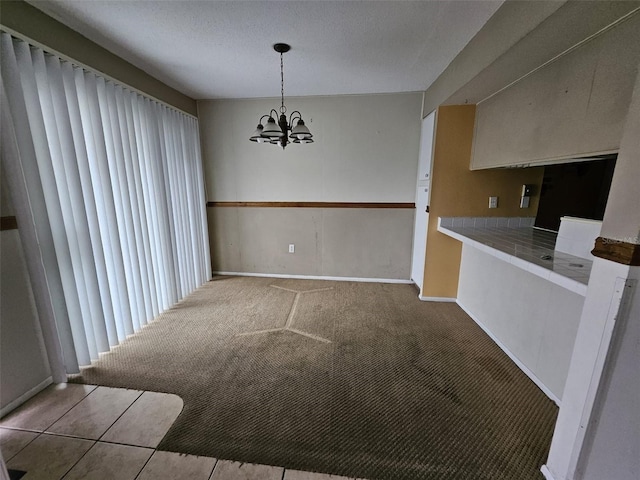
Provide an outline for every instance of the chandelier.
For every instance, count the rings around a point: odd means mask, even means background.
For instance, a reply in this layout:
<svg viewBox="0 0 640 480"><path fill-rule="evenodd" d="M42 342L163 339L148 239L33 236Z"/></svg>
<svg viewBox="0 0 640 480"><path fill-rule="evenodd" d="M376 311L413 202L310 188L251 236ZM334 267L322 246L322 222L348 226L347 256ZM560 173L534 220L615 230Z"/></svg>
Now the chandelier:
<svg viewBox="0 0 640 480"><path fill-rule="evenodd" d="M280 54L281 86L281 97L280 116L275 109L271 109L270 113L261 117L258 126L249 140L253 142L279 145L284 149L290 141L294 143L313 143L312 135L306 126L299 111L295 111L290 114L288 121L286 114L287 110L284 104L284 85L283 62L283 54L290 50L290 45L283 43L277 43L273 45L274 50ZM266 125L263 126L262 122L264 118L268 118ZM292 126L294 121L296 121L296 125Z"/></svg>

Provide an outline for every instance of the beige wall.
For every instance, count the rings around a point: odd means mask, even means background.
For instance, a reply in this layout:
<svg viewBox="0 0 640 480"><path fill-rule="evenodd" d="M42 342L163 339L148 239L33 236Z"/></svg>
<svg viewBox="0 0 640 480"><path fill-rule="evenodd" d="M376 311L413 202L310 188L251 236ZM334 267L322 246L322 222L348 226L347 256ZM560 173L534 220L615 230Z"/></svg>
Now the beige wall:
<svg viewBox="0 0 640 480"><path fill-rule="evenodd" d="M483 81L481 88L474 88L474 79L484 72L490 70L492 64L506 53L524 37L562 6L563 1L544 1L528 2L507 0L503 4L425 92L423 112L425 116L452 97L456 97L451 103L474 103L485 97L479 96L488 88L492 93L496 80L502 87L505 77L511 74L510 69L501 69L494 81ZM457 92L461 92L460 96L456 98ZM465 85L469 85L465 91Z"/></svg>
<svg viewBox="0 0 640 480"><path fill-rule="evenodd" d="M615 151L619 148L624 122L631 97L640 50L640 12L629 19L546 66L478 105L472 169L560 160L572 157Z"/></svg>
<svg viewBox="0 0 640 480"><path fill-rule="evenodd" d="M414 209L290 208L260 208L216 207L208 209L209 233L213 270L219 272L236 272L274 274L407 280L410 272L411 249ZM288 244L295 244L295 254L288 253Z"/></svg>
<svg viewBox="0 0 640 480"><path fill-rule="evenodd" d="M0 20L1 24L56 51L95 69L143 92L193 115L197 113L196 104L194 100L161 82L135 66L110 52L32 6L21 0L4 1L0 2Z"/></svg>
<svg viewBox="0 0 640 480"><path fill-rule="evenodd" d="M403 94L293 98L285 100L289 110L301 110L316 142L308 145L288 145L285 151L278 147L248 141L261 115L278 106L279 99L217 100L198 102L208 201L311 202L414 202L420 130L421 94ZM210 244L214 271L398 279L409 279L414 209L346 208L279 208L209 207ZM286 253L289 243L295 244L295 254Z"/></svg>
<svg viewBox="0 0 640 480"><path fill-rule="evenodd" d="M539 168L474 171L469 170L476 106L443 106L438 109L434 148L432 186L423 289L422 293L423 297L456 297L457 292L462 244L461 243L437 231L438 217L460 216L464 217L487 216L509 217L514 216L535 216L537 211L539 187L542 181L543 169ZM528 209L519 209L520 192L522 184L533 184L537 187ZM495 209L488 209L488 196L499 196L499 207Z"/></svg>
<svg viewBox="0 0 640 480"><path fill-rule="evenodd" d="M425 115L441 105L476 104L532 71L541 65L599 31L640 6L638 0L608 1L531 1L507 0L503 4L425 93L424 110Z"/></svg>
<svg viewBox="0 0 640 480"><path fill-rule="evenodd" d="M276 146L250 142L249 138L256 128L259 118L280 104L280 99L212 100L198 102L208 201L321 201L344 202L414 202L420 129L421 93L404 94L317 97L285 98L288 111L300 110L314 137L315 143L304 145L288 145L284 151Z"/></svg>

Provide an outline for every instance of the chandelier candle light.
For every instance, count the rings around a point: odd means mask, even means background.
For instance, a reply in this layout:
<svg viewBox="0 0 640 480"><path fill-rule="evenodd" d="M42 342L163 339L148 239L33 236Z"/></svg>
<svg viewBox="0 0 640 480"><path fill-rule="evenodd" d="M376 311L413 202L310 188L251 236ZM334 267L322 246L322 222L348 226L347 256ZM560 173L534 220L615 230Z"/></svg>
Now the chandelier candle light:
<svg viewBox="0 0 640 480"><path fill-rule="evenodd" d="M251 142L274 144L280 145L284 149L289 142L289 138L293 143L313 143L312 135L306 126L299 111L295 111L290 114L287 122L286 109L284 102L284 85L283 62L283 54L290 50L290 45L283 43L277 43L273 45L274 50L280 54L281 86L281 99L280 114L278 119L278 113L274 108L268 114L261 117L256 130L250 138ZM262 122L264 118L268 118L266 125L263 126ZM297 121L296 126L293 128L293 121Z"/></svg>

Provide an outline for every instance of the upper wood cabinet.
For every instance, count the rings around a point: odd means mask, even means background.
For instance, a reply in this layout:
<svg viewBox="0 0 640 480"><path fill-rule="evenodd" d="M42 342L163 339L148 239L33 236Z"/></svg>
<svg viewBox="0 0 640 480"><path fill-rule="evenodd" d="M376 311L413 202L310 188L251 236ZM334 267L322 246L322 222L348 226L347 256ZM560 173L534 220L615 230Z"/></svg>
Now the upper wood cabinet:
<svg viewBox="0 0 640 480"><path fill-rule="evenodd" d="M480 103L477 108L471 169L476 169L560 162L572 157L612 152L618 149L640 59L640 13L596 37L492 97Z"/></svg>

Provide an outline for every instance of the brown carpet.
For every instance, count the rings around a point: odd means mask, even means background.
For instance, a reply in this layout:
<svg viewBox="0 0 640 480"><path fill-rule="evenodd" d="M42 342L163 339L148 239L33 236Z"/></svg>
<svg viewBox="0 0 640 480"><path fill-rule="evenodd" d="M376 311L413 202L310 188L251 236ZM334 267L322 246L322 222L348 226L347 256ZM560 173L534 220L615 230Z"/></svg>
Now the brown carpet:
<svg viewBox="0 0 640 480"><path fill-rule="evenodd" d="M74 378L74 382L174 393L183 398L185 408L158 448L165 450L371 479L498 480L540 480L558 409L456 304L419 302L414 287L409 285L224 277L211 281Z"/></svg>

